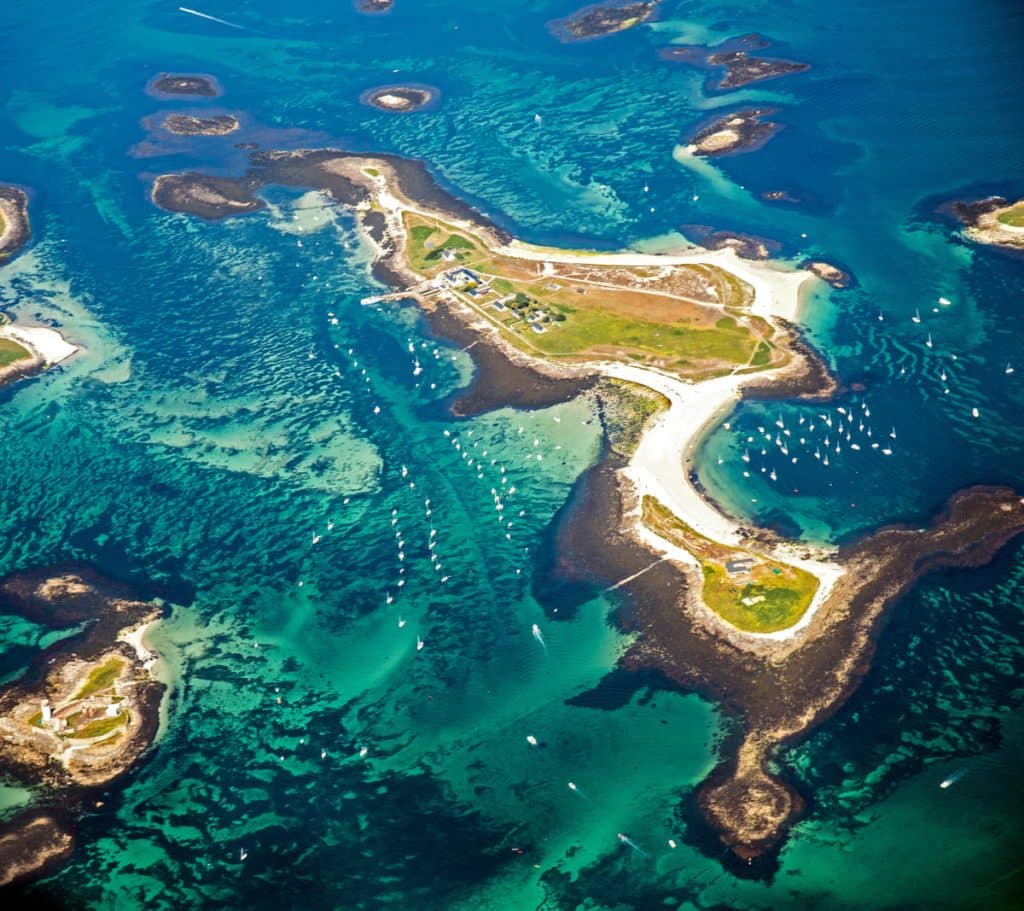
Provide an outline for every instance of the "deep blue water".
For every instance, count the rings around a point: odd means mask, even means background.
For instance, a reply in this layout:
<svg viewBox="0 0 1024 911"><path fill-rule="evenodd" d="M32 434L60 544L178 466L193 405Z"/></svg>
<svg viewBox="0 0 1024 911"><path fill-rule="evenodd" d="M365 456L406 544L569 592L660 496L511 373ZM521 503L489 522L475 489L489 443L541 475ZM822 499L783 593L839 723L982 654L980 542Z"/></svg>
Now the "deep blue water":
<svg viewBox="0 0 1024 911"><path fill-rule="evenodd" d="M784 851L774 884L738 880L683 842L677 803L714 765L718 710L697 697L659 692L608 712L565 703L607 674L627 641L605 623L610 601L597 593L570 623L545 624L547 656L529 634L545 615L530 594L535 547L599 444L585 401L538 413L499 412L457 424L436 407L472 370L468 357L433 338L413 310L359 307L373 283L351 221L316 198L272 188L270 211L211 226L156 210L147 199L153 174L196 166L236 174L244 165L237 139L278 147L336 145L423 157L439 181L530 242L616 247L648 243L694 223L774 238L786 257L823 256L853 272L856 289L816 293L804 312L809 334L845 382L864 386L828 408L749 403L706 442L701 480L732 511L818 539L842 539L889 521L925 518L953 491L976 481L1024 485L1023 261L966 243L930 213L938 200L985 193L1024 194L1023 9L1000 2L714 3L665 1L657 22L600 41L562 45L544 27L574 3L409 2L371 18L343 3L220 2L203 10L245 27L235 30L179 13L173 3L14 3L5 9L0 48L0 179L30 190L33 244L0 272L0 306L26 321L56 322L85 351L62 370L4 393L0 405L0 573L74 557L196 591L157 635L174 685L167 728L154 756L82 826L80 851L37 895L93 907L556 908L594 907L1012 908L1018 889L1022 549L1014 546L983 572L934 576L896 607L867 682L844 711L781 759L816 800ZM810 72L720 95L705 91L706 73L658 58L669 43L710 43L754 31L772 39L772 53L812 63ZM144 84L162 70L214 73L226 94L199 107L241 113L242 134L154 149L142 120L183 106L147 96ZM783 129L762 150L695 169L673 155L691 129L715 111L751 104L774 106ZM817 425L796 465L765 448L779 481L742 476L745 439L780 419L792 427ZM826 468L810 454L839 405L864 412L893 455L843 445ZM437 110L399 118L360 105L362 90L401 79L440 87ZM1 626L3 677L47 643L37 628ZM504 467L522 516L508 533L495 521L492 493ZM443 431L486 457L480 479ZM622 853L614 834L627 831L651 856ZM780 188L803 200L788 208L759 198ZM440 572L428 560L429 526L439 528ZM971 770L954 790L935 784L959 765ZM414 379L409 344L427 369ZM546 459L526 462L535 437ZM548 745L531 752L527 732Z"/></svg>

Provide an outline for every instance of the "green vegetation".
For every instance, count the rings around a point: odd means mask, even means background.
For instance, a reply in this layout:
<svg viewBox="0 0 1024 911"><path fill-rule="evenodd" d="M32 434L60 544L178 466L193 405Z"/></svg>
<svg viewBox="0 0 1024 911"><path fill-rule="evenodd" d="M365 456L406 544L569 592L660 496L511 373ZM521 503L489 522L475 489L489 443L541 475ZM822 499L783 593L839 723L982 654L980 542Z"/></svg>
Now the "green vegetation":
<svg viewBox="0 0 1024 911"><path fill-rule="evenodd" d="M751 365L757 367L761 367L769 365L771 361L771 348L765 341L760 341L751 360Z"/></svg>
<svg viewBox="0 0 1024 911"><path fill-rule="evenodd" d="M433 274L439 271L441 266L449 267L466 264L474 254L480 255L480 248L470 240L458 234L450 234L432 226L419 224L411 227L408 237L409 241L407 255L411 266L418 272ZM441 258L445 250L455 253L455 260L447 264Z"/></svg>
<svg viewBox="0 0 1024 911"><path fill-rule="evenodd" d="M1002 224L1013 227L1024 227L1024 203L1017 203L997 216L997 221Z"/></svg>
<svg viewBox="0 0 1024 911"><path fill-rule="evenodd" d="M701 594L705 605L733 626L747 632L768 633L790 628L801 618L811 603L819 585L818 579L807 571L769 559L755 552L727 546L711 540L697 533L652 497L645 497L643 504L643 522L661 536L691 553L700 563L704 581ZM729 569L728 564L736 561L749 561L750 567Z"/></svg>
<svg viewBox="0 0 1024 911"><path fill-rule="evenodd" d="M116 716L108 718L104 717L88 723L71 734L74 739L85 739L99 737L124 725L128 719L128 713L120 712Z"/></svg>
<svg viewBox="0 0 1024 911"><path fill-rule="evenodd" d="M30 718L28 723L33 726L40 727L42 726L42 711L36 713Z"/></svg>
<svg viewBox="0 0 1024 911"><path fill-rule="evenodd" d="M453 267L466 267L490 282L491 293L466 301L507 332L517 346L555 358L610 357L676 371L682 375L704 377L739 366L766 367L774 361L775 351L759 337L755 321L743 310L754 294L751 288L726 270L701 264L681 267L659 287L642 286L640 269L634 285L630 278L635 270L569 265L559 266L560 271L542 278L540 264L490 251L484 244L442 222L410 213L405 216L408 235L406 254L411 269L431 278ZM713 298L723 302L728 316L702 298L709 285L718 290ZM511 297L500 310L490 306L498 300ZM766 325L762 336L769 340L774 330ZM447 261L442 258L445 253L454 254ZM467 285L462 291L472 290L477 286Z"/></svg>
<svg viewBox="0 0 1024 911"><path fill-rule="evenodd" d="M74 698L81 699L96 692L111 686L120 674L124 666L124 660L117 658L111 658L99 667L91 671L85 683Z"/></svg>
<svg viewBox="0 0 1024 911"><path fill-rule="evenodd" d="M650 322L600 309L579 309L555 305L552 311L562 317L561 325L555 330L531 339L534 345L549 355L562 356L580 355L586 352L620 351L624 349L645 354L648 361L666 358L684 358L688 363L713 360L737 364L746 362L753 352L753 340L748 330L734 323L728 328L700 327L686 322L666 323Z"/></svg>
<svg viewBox="0 0 1024 911"><path fill-rule="evenodd" d="M31 359L32 355L27 349L13 341L6 339L0 339L0 368L7 367L22 360Z"/></svg>
<svg viewBox="0 0 1024 911"><path fill-rule="evenodd" d="M366 174L374 178L378 177L380 173L378 169L371 167L367 167L363 169Z"/></svg>

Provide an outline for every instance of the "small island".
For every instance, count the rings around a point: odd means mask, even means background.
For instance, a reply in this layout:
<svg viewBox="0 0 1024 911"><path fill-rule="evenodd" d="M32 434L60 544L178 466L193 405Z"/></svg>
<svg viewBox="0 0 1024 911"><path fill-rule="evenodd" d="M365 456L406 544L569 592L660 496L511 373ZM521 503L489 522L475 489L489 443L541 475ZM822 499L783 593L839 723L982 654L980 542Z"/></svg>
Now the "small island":
<svg viewBox="0 0 1024 911"><path fill-rule="evenodd" d="M780 128L778 124L761 119L774 113L775 109L763 108L758 109L750 108L741 110L716 119L696 132L689 141L685 149L685 153L705 157L713 157L752 151L761 148Z"/></svg>
<svg viewBox="0 0 1024 911"><path fill-rule="evenodd" d="M355 7L357 11L366 14L380 14L390 11L395 0L356 0Z"/></svg>
<svg viewBox="0 0 1024 911"><path fill-rule="evenodd" d="M1012 203L1002 197L995 196L972 203L958 202L952 204L952 212L965 226L964 234L969 240L979 243L993 245L1013 250L1024 250L1024 198Z"/></svg>
<svg viewBox="0 0 1024 911"><path fill-rule="evenodd" d="M827 262L819 260L813 260L805 262L802 267L837 289L844 289L852 287L854 283L852 275L836 266Z"/></svg>
<svg viewBox="0 0 1024 911"><path fill-rule="evenodd" d="M800 204L801 199L795 196L786 190L772 190L766 191L759 194L762 199L771 202L779 202L794 205Z"/></svg>
<svg viewBox="0 0 1024 911"><path fill-rule="evenodd" d="M185 136L221 136L229 134L239 129L239 121L232 115L215 115L203 117L179 113L171 113L166 116L162 124L163 129L175 134Z"/></svg>
<svg viewBox="0 0 1024 911"><path fill-rule="evenodd" d="M396 113L410 113L435 105L440 96L440 90L432 86L407 84L403 85L384 86L362 92L359 102L381 110Z"/></svg>
<svg viewBox="0 0 1024 911"><path fill-rule="evenodd" d="M28 198L24 191L12 186L0 185L0 264L14 255L28 240L30 233L28 210Z"/></svg>
<svg viewBox="0 0 1024 911"><path fill-rule="evenodd" d="M479 376L455 407L461 415L501 407L539 407L589 391L600 400L608 444L603 458L582 480L579 501L557 530L557 574L602 581L629 594L617 620L639 636L619 662L627 670L657 670L672 684L712 694L737 721L721 749L719 765L696 791L698 816L739 865L774 856L806 802L773 768L778 747L801 737L849 697L870 663L873 639L888 605L926 572L941 566L980 566L1024 527L1024 500L1006 488L974 488L956 496L929 529L886 528L842 549L813 546L739 523L708 498L694 475L693 459L701 442L743 398L798 398L822 402L836 394L838 383L796 330L802 288L812 273L739 257L735 245L657 254L565 250L522 243L437 185L422 163L388 155L324 149L254 153L248 171L229 185L237 204L258 208L258 189L269 185L319 189L352 212L374 251L373 273L392 290L363 299L366 306L415 299L436 331L472 350ZM230 204L210 209L207 176L191 173L159 177L176 181L174 196L153 192L157 205L210 218L239 214Z"/></svg>
<svg viewBox="0 0 1024 911"><path fill-rule="evenodd" d="M244 181L194 173L161 175L155 180L151 195L153 201L162 208L172 211L187 211L210 220L217 220L228 216L256 211L265 207L265 202L254 195Z"/></svg>
<svg viewBox="0 0 1024 911"><path fill-rule="evenodd" d="M756 82L785 76L806 71L810 68L809 64L784 59L752 56L748 50L769 47L771 43L755 33L722 43L713 49L696 46L675 46L663 49L660 54L663 59L695 65L707 69L724 69L725 72L720 81L710 87L717 91L727 91Z"/></svg>
<svg viewBox="0 0 1024 911"><path fill-rule="evenodd" d="M184 96L206 98L212 98L223 94L219 83L213 76L202 74L173 74L163 73L153 79L147 87L147 91L157 97L179 97Z"/></svg>
<svg viewBox="0 0 1024 911"><path fill-rule="evenodd" d="M625 2L610 0L610 2L600 3L585 7L565 18L553 20L548 23L549 30L562 41L566 42L595 39L623 31L650 20L655 16L660 0L640 0L640 2Z"/></svg>
<svg viewBox="0 0 1024 911"><path fill-rule="evenodd" d="M163 615L159 606L138 600L128 588L82 565L69 565L43 570L15 573L0 581L0 609L53 629L83 628L44 650L22 676L0 689L0 770L27 785L40 789L37 804L0 827L0 885L33 874L70 851L73 840L66 812L131 768L152 742L158 726L158 710L165 688L151 674L156 657L142 644L146 629Z"/></svg>

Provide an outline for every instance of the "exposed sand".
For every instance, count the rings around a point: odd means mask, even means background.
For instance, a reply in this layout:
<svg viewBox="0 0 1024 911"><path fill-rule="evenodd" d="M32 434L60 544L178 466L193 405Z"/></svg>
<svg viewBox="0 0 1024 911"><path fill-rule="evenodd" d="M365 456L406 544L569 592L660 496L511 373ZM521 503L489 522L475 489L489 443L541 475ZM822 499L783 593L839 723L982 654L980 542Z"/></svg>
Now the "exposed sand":
<svg viewBox="0 0 1024 911"><path fill-rule="evenodd" d="M605 376L637 383L665 396L671 404L645 431L624 473L641 504L644 495L652 495L699 534L727 545L750 548L814 574L820 584L811 604L797 623L787 629L765 634L747 633L737 630L708 609L703 612L708 623L719 627L735 644L761 647L772 642L789 643L808 629L817 611L827 600L846 571L833 558L833 551L782 542L769 547L752 548L737 520L719 511L690 481L693 456L703 437L739 403L743 386L755 378L760 381L766 373L735 373L692 384L653 368L614 362L589 362L585 366ZM800 314L803 286L814 278L805 270L786 271L771 263L742 259L732 247L712 251L698 248L675 254L573 251L538 247L514 240L496 249L496 253L537 262L632 267L704 264L721 267L746 282L755 290L750 312L776 326L781 319L795 324ZM429 216L434 214L393 193L394 182L384 173L370 179L356 162L348 161L346 171L372 186L376 200L384 212L391 238L403 238L402 211L413 211ZM643 542L691 570L696 561L686 551L661 538L641 523L638 509L633 531ZM478 226L463 223L456 226L480 235Z"/></svg>
<svg viewBox="0 0 1024 911"><path fill-rule="evenodd" d="M60 333L55 330L43 327L36 327L7 324L0 327L0 338L7 338L23 346L33 354L42 359L47 367L60 363L76 353L79 349L65 340Z"/></svg>
<svg viewBox="0 0 1024 911"><path fill-rule="evenodd" d="M750 375L726 375L692 385L647 367L609 363L601 365L603 374L643 385L665 396L672 405L647 428L623 474L631 484L641 504L645 495L653 496L697 533L724 544L750 548L742 533L740 523L716 509L693 484L690 478L693 455L705 435L739 402L741 388ZM771 633L741 633L709 611L705 619L719 624L730 632L730 639L736 643L748 638L750 642L790 641L809 626L816 612L826 601L846 570L834 560L833 551L798 544L780 543L772 547L755 548L778 560L808 571L819 579L820 585L809 607L797 623L786 629ZM641 524L638 510L634 531L646 544L687 567L695 566L695 559L684 550L666 541Z"/></svg>

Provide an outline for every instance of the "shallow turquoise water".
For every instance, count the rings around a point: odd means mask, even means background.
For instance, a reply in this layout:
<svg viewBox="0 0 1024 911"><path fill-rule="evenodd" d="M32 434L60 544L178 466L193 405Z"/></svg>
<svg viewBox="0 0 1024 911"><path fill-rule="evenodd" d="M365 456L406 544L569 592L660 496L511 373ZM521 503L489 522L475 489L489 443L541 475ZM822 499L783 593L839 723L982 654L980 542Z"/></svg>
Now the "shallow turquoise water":
<svg viewBox="0 0 1024 911"><path fill-rule="evenodd" d="M600 682L627 643L605 620L614 603L598 592L568 622L549 622L531 594L535 552L578 475L597 458L598 435L586 400L529 415L506 410L456 423L439 405L472 371L468 356L434 339L410 307L361 308L373 284L350 220L312 196L272 189L270 211L214 226L155 211L146 198L151 174L198 164L234 172L243 165L229 138L150 153L140 119L178 106L145 96L144 83L161 70L214 72L227 91L214 105L246 114L246 138L272 146L340 144L424 157L440 179L519 235L540 242L621 247L701 223L775 237L786 253L833 257L857 275L857 290L817 295L806 310L812 336L846 379L866 386L851 398L883 440L896 427L892 456L844 445L826 470L810 453L821 441L821 409L748 404L705 445L700 476L717 498L740 513L824 540L930 512L954 489L977 480L1024 484L1024 360L1019 364L1021 261L959 244L947 227L927 220L928 201L979 186L1010 195L1024 190L1023 109L987 86L1020 84L1021 15L1002 3L852 4L840 13L816 4L665 3L659 23L599 42L560 46L543 27L572 3L398 3L389 16L368 18L338 4L225 3L206 11L247 27L231 31L152 3L47 4L10 10L1 71L12 90L0 114L0 177L32 190L33 246L0 272L0 305L26 320L57 321L85 351L62 370L4 393L1 404L0 571L82 557L117 575L157 578L181 596L157 639L173 686L165 732L153 757L82 826L82 846L69 866L39 888L50 899L99 907L565 908L584 907L1011 907L1017 890L1021 556L1017 546L984 572L932 578L897 608L866 684L840 715L781 759L817 801L784 852L773 884L739 880L686 844L678 801L713 765L721 717L697 696L640 690L601 710L567 703ZM721 97L704 93L704 74L658 60L656 50L673 41L712 41L754 30L772 37L778 53L813 63L810 73ZM696 171L672 158L683 133L714 110L738 102L775 104L785 129L760 152ZM407 77L442 88L437 111L394 118L358 104L362 89ZM745 438L780 419L792 428L820 424L795 465L766 446L765 472L743 479ZM1 627L0 673L17 673L42 631L12 622ZM806 200L792 211L762 203L757 193L783 187ZM514 487L505 516L499 524L492 491ZM960 765L971 771L948 792L936 782ZM620 848L615 833L629 832L647 855Z"/></svg>

